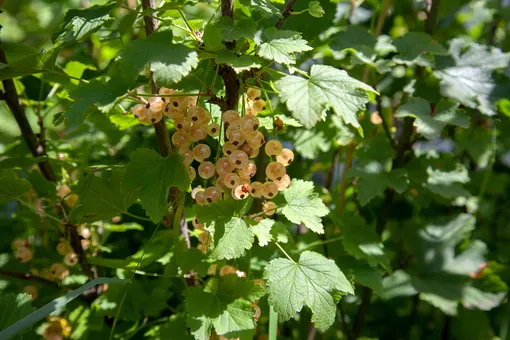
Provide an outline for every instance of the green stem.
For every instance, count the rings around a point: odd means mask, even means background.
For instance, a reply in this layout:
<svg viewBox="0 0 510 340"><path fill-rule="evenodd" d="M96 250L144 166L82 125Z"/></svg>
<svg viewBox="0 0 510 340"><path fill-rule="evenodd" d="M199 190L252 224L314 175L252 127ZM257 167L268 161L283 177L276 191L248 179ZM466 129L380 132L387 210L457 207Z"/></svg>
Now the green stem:
<svg viewBox="0 0 510 340"><path fill-rule="evenodd" d="M130 213L127 211L123 211L122 213L128 216L144 221L153 222L151 219L144 217L140 216Z"/></svg>
<svg viewBox="0 0 510 340"><path fill-rule="evenodd" d="M304 248L301 249L301 251L309 250L309 249L326 244L336 242L342 240L343 238L344 237L340 236L338 237L337 237L322 241L317 241L310 244Z"/></svg>
<svg viewBox="0 0 510 340"><path fill-rule="evenodd" d="M283 248L278 242L275 242L275 244L284 254L292 263L296 264L296 263L290 256Z"/></svg>
<svg viewBox="0 0 510 340"><path fill-rule="evenodd" d="M275 312L273 307L269 306L270 311L269 322L269 340L277 340L278 324L278 313Z"/></svg>
<svg viewBox="0 0 510 340"><path fill-rule="evenodd" d="M64 223L64 222L57 218L53 216L46 213L45 211L39 210L24 200L18 199L19 202L27 207L37 214L43 214L44 216L49 218L59 223Z"/></svg>

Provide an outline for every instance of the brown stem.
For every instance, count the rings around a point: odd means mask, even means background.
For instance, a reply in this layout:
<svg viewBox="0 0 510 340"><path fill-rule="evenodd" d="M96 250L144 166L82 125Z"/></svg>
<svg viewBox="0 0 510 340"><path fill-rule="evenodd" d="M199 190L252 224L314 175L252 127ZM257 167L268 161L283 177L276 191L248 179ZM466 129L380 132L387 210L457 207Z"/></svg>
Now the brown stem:
<svg viewBox="0 0 510 340"><path fill-rule="evenodd" d="M370 307L372 294L372 289L365 287L363 291L363 295L361 303L357 314L355 319L352 331L352 335L351 339L356 340L360 333L365 321L366 316L368 313Z"/></svg>
<svg viewBox="0 0 510 340"><path fill-rule="evenodd" d="M2 98L6 103L13 115L20 129L23 138L27 146L34 157L46 156L46 152L44 146L34 133L26 117L24 108L21 103L12 79L6 79L2 81L4 89L4 93L2 94ZM56 177L48 161L46 160L38 163L41 172L48 181L56 182ZM7 64L7 60L2 46L0 41L0 62Z"/></svg>
<svg viewBox="0 0 510 340"><path fill-rule="evenodd" d="M29 281L36 283L39 283L51 286L58 288L59 286L56 282L48 280L38 276L33 275L29 273L24 273L14 272L6 270L0 269L0 275L6 277L10 277L17 278L22 280Z"/></svg>
<svg viewBox="0 0 510 340"><path fill-rule="evenodd" d="M229 17L233 18L234 16L234 1L232 0L222 0L221 2L221 6L222 16L225 17Z"/></svg>
<svg viewBox="0 0 510 340"><path fill-rule="evenodd" d="M427 19L425 25L425 32L431 36L436 26L438 19L440 0L430 0L430 8L428 12Z"/></svg>
<svg viewBox="0 0 510 340"><path fill-rule="evenodd" d="M286 5L282 13L282 17L279 19L275 25L275 26L278 30L283 24L286 19L291 15L293 11L293 7L296 1L297 0L289 0L286 4Z"/></svg>
<svg viewBox="0 0 510 340"><path fill-rule="evenodd" d="M348 177L348 173L351 167L352 167L352 163L354 158L354 154L356 147L356 143L351 143L346 147L346 151L344 163L344 167L341 180L341 185L340 189L337 209L340 214L342 213L345 205L345 193L347 189L349 184Z"/></svg>
<svg viewBox="0 0 510 340"><path fill-rule="evenodd" d="M385 0L383 7L378 17L375 30L374 32L375 36L379 36L381 34L383 26L389 10L390 5L391 7L392 0Z"/></svg>

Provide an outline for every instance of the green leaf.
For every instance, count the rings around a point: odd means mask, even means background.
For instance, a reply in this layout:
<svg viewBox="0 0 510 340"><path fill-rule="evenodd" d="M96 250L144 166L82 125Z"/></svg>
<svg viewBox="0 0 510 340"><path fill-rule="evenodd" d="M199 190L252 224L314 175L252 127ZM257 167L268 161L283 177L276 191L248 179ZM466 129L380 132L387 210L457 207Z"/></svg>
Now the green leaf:
<svg viewBox="0 0 510 340"><path fill-rule="evenodd" d="M440 135L445 126L450 125L454 125L465 128L468 128L470 119L467 115L465 115L463 110L458 110L459 105L451 101L442 100L437 103L433 112L427 101L421 98L410 98L405 104L401 105L393 117L411 117L416 118L413 124L417 129L417 132L421 134L428 139L434 139Z"/></svg>
<svg viewBox="0 0 510 340"><path fill-rule="evenodd" d="M422 32L409 32L398 38L393 42L399 54L395 59L399 62L407 64L411 64L415 63L422 66L430 66L433 60L430 55L445 55L449 52L444 47L434 40L427 34Z"/></svg>
<svg viewBox="0 0 510 340"><path fill-rule="evenodd" d="M333 261L315 252L306 251L301 254L298 263L282 258L272 260L266 268L264 275L269 295L268 302L284 321L296 316L303 306L307 305L312 310L312 320L319 331L325 331L333 324L336 314L336 304L332 294L336 291L353 294L353 287Z"/></svg>
<svg viewBox="0 0 510 340"><path fill-rule="evenodd" d="M469 192L461 185L470 181L467 169L462 164L457 164L455 169L450 171L444 171L437 169L427 168L428 179L424 186L432 192L448 199L452 198L469 196Z"/></svg>
<svg viewBox="0 0 510 340"><path fill-rule="evenodd" d="M18 198L26 193L31 190L32 186L27 180L23 179L12 178L6 174L0 174L0 200L9 200Z"/></svg>
<svg viewBox="0 0 510 340"><path fill-rule="evenodd" d="M131 205L135 202L138 196L136 190L125 190L122 186L124 171L111 171L101 172L101 177L94 174L87 175L80 183L76 191L80 198L77 205L71 212L70 219L75 222L90 222L110 219L116 216L119 216L126 212Z"/></svg>
<svg viewBox="0 0 510 340"><path fill-rule="evenodd" d="M125 283L128 281L114 278L98 278L91 281L79 288L63 296L53 300L47 304L0 332L0 339L7 339L16 335L38 322L57 310L65 307L70 302L92 287L102 284L110 284ZM28 295L22 295L24 296L21 301L26 301ZM10 309L7 312L12 313ZM5 306L2 302L1 306Z"/></svg>
<svg viewBox="0 0 510 340"><path fill-rule="evenodd" d="M329 210L319 197L313 191L313 182L293 179L289 188L283 191L286 203L283 207L282 210L283 215L291 222L297 224L303 223L308 229L320 234L324 233L324 228L321 219L329 213Z"/></svg>
<svg viewBox="0 0 510 340"><path fill-rule="evenodd" d="M60 50L58 46L45 50L44 49L39 53L27 55L9 64L0 63L0 80L10 79L13 78L38 73L47 72L53 70L56 59Z"/></svg>
<svg viewBox="0 0 510 340"><path fill-rule="evenodd" d="M173 36L171 31L166 31L158 30L146 38L137 39L128 44L120 53L120 62L119 67L122 71L121 75L127 84L133 84L140 72L144 70L145 66L150 63L150 69L153 73L154 79L159 86L170 85L179 81L185 76L189 74L198 64L198 54L193 50L183 45L172 44L172 40Z"/></svg>
<svg viewBox="0 0 510 340"><path fill-rule="evenodd" d="M381 295L383 291L382 278L381 272L376 268L372 267L365 261L361 260L357 260L350 256L343 256L336 259L337 265L342 268L342 270L346 276L351 282L355 282L359 284L372 289L377 294Z"/></svg>
<svg viewBox="0 0 510 340"><path fill-rule="evenodd" d="M340 216L334 219L340 228L343 237L342 240L343 245L347 253L348 253L357 259L366 259L371 266L375 266L381 263L384 267L389 268L389 260L385 254L383 245L373 226L368 226L360 216Z"/></svg>
<svg viewBox="0 0 510 340"><path fill-rule="evenodd" d="M269 16L276 16L281 17L281 14L279 9L273 5L271 4L269 0L251 0L251 5L255 10L260 11L262 12L264 16L268 17Z"/></svg>
<svg viewBox="0 0 510 340"><path fill-rule="evenodd" d="M59 42L73 40L81 41L89 37L93 33L99 30L104 25L113 19L109 15L110 11L115 7L115 3L109 3L104 5L97 5L84 9L71 9L67 11L64 19L64 23L61 29L52 36L52 40L54 43Z"/></svg>
<svg viewBox="0 0 510 340"><path fill-rule="evenodd" d="M488 311L500 305L507 294L507 292L492 293L484 292L474 287L470 286L465 286L462 292L462 304L467 308L471 308L475 307L481 310Z"/></svg>
<svg viewBox="0 0 510 340"><path fill-rule="evenodd" d="M211 204L196 207L196 215L200 223L204 223L209 224L219 219L230 220L233 216L239 217L245 215L249 210L254 199L249 198L242 200L236 200L231 197L228 197L222 200L218 200Z"/></svg>
<svg viewBox="0 0 510 340"><path fill-rule="evenodd" d="M243 55L237 55L230 51L221 51L215 58L215 62L219 64L226 64L232 67L236 73L241 73L252 68L257 68L261 67L261 60L255 56Z"/></svg>
<svg viewBox="0 0 510 340"><path fill-rule="evenodd" d="M434 73L440 80L441 94L446 97L458 102L467 107L480 110L483 114L492 115L496 114L495 107L495 103L492 98L493 93L496 91L497 85L492 75L495 70L502 69L508 66L510 59L510 53L504 53L498 48L481 45L458 38L450 41L449 52L450 56L437 59L437 69Z"/></svg>
<svg viewBox="0 0 510 340"><path fill-rule="evenodd" d="M228 41L234 41L243 38L248 39L252 39L257 31L256 24L253 20L247 19L242 19L236 22L232 18L228 17L221 17L214 25L222 30L223 40Z"/></svg>
<svg viewBox="0 0 510 340"><path fill-rule="evenodd" d="M326 65L313 65L311 69L311 77L306 79L297 76L289 75L275 82L276 87L280 92L280 97L282 101L286 103L288 108L296 119L302 123L305 127L310 128L314 126L318 121L325 119L327 109L330 108L338 115L342 118L345 123L352 125L361 132L361 127L357 119L356 114L364 108L369 99L367 92L376 92L373 88L353 78L349 77L346 72Z"/></svg>
<svg viewBox="0 0 510 340"><path fill-rule="evenodd" d="M31 305L31 296L25 293L15 295L13 294L7 294L0 297L0 330L5 330L14 323L32 313L35 309ZM1 338L7 340L8 336L4 337ZM5 332L0 332L0 335L4 333ZM23 329L20 329L21 332Z"/></svg>
<svg viewBox="0 0 510 340"><path fill-rule="evenodd" d="M272 241L271 229L275 222L274 220L268 219L264 219L259 222L259 223L252 227L251 228L252 232L254 233L258 240L259 246L263 247L267 245L270 241Z"/></svg>
<svg viewBox="0 0 510 340"><path fill-rule="evenodd" d="M391 275L387 276L383 279L383 293L381 297L385 300L387 300L398 297L404 297L416 295L418 292L411 283L411 278L409 274L400 269L395 271Z"/></svg>
<svg viewBox="0 0 510 340"><path fill-rule="evenodd" d="M321 5L319 1L310 1L308 7L308 11L312 17L320 18L323 17L325 12Z"/></svg>
<svg viewBox="0 0 510 340"><path fill-rule="evenodd" d="M389 172L384 171L382 165L378 162L374 161L367 164L358 164L351 169L348 174L350 176L359 176L356 186L359 200L361 205L365 205L377 196L383 194L384 190L389 187L400 193L404 192L407 187L408 180L406 171L402 169L395 169Z"/></svg>
<svg viewBox="0 0 510 340"><path fill-rule="evenodd" d="M173 153L166 157L162 157L154 150L140 148L130 154L131 161L127 165L124 185L127 190L133 190L141 188L140 195L141 203L147 214L154 223L160 222L166 212L168 204L167 197L171 186L176 187L183 191L187 189L190 183L190 179L186 167L183 162L183 158L179 154Z"/></svg>
<svg viewBox="0 0 510 340"><path fill-rule="evenodd" d="M209 255L212 260L231 259L241 257L244 253L244 251L250 249L254 241L254 233L248 226L245 221L240 218L233 217L229 220L219 219L214 223L214 229L213 233L214 239L214 247Z"/></svg>
<svg viewBox="0 0 510 340"><path fill-rule="evenodd" d="M300 34L297 32L282 30L278 30L273 27L264 30L265 42L260 45L257 54L262 57L269 60L284 64L294 64L296 61L295 53L312 50L312 47L308 46L306 40L302 39Z"/></svg>

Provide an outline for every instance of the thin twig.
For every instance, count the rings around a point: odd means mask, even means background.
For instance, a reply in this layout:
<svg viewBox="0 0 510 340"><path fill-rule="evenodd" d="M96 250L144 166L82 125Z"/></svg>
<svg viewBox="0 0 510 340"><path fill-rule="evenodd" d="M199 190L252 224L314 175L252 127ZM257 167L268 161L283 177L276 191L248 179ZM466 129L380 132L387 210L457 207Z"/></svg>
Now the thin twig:
<svg viewBox="0 0 510 340"><path fill-rule="evenodd" d="M58 288L59 286L56 282L48 280L44 278L28 273L24 273L14 272L6 270L0 269L0 275L7 277L11 277L16 278L27 281L30 281L35 283L39 283L51 286Z"/></svg>
<svg viewBox="0 0 510 340"><path fill-rule="evenodd" d="M340 214L342 213L345 205L345 193L347 189L349 184L348 179L348 173L351 167L352 167L352 163L354 158L354 154L356 147L356 143L351 143L346 147L343 174L342 172L341 184L338 201L337 209Z"/></svg>
<svg viewBox="0 0 510 340"><path fill-rule="evenodd" d="M292 15L293 9L294 3L295 5L296 0L289 0L286 5L282 13L282 17L279 19L275 25L276 28L278 29L282 26L284 22L288 17Z"/></svg>

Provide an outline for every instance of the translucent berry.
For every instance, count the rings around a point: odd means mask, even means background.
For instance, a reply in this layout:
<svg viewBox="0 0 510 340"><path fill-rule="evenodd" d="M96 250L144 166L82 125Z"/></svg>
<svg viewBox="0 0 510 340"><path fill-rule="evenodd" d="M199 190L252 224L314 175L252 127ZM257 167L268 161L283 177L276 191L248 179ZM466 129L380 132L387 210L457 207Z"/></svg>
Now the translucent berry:
<svg viewBox="0 0 510 340"><path fill-rule="evenodd" d="M209 146L205 144L197 144L193 149L193 153L194 159L198 161L198 162L202 162L206 159L210 157L211 153L211 150Z"/></svg>
<svg viewBox="0 0 510 340"><path fill-rule="evenodd" d="M257 114L258 113L254 110L253 106L250 105L245 108L245 113L247 116L251 116L255 117Z"/></svg>
<svg viewBox="0 0 510 340"><path fill-rule="evenodd" d="M33 253L31 249L27 247L18 247L20 248L16 249L15 254L16 259L20 261L21 263L25 263L31 261L33 257Z"/></svg>
<svg viewBox="0 0 510 340"><path fill-rule="evenodd" d="M202 140L206 138L207 134L207 126L197 125L199 126L193 125L190 130L190 137L193 142L197 142Z"/></svg>
<svg viewBox="0 0 510 340"><path fill-rule="evenodd" d="M222 147L223 154L227 156L229 156L235 151L238 149L236 145L235 145L231 142L225 142Z"/></svg>
<svg viewBox="0 0 510 340"><path fill-rule="evenodd" d="M29 285L24 287L23 292L31 296L31 301L34 301L38 296L38 290L36 286L32 285Z"/></svg>
<svg viewBox="0 0 510 340"><path fill-rule="evenodd" d="M198 173L201 178L206 179L212 178L215 174L215 168L214 164L208 161L201 163L198 168Z"/></svg>
<svg viewBox="0 0 510 340"><path fill-rule="evenodd" d="M159 95L163 95L163 96L167 95L171 95L175 93L175 90L164 87L161 87L159 90Z"/></svg>
<svg viewBox="0 0 510 340"><path fill-rule="evenodd" d="M65 266L63 264L59 263L54 263L50 268L50 272L53 278L56 279L63 280L69 273L69 272Z"/></svg>
<svg viewBox="0 0 510 340"><path fill-rule="evenodd" d="M211 137L215 137L219 135L220 129L220 128L219 124L215 123L211 123L208 127L208 133Z"/></svg>
<svg viewBox="0 0 510 340"><path fill-rule="evenodd" d="M265 153L269 156L276 156L280 154L282 150L282 146L280 142L276 140L271 140L267 142L265 146Z"/></svg>
<svg viewBox="0 0 510 340"><path fill-rule="evenodd" d="M238 175L240 179L240 183L246 183L250 184L251 182L251 178L245 174L240 170L237 170L237 175Z"/></svg>
<svg viewBox="0 0 510 340"><path fill-rule="evenodd" d="M204 230L205 227L204 224L200 223L197 217L198 216L194 216L192 220L192 224L194 228L200 230Z"/></svg>
<svg viewBox="0 0 510 340"><path fill-rule="evenodd" d="M131 108L131 111L135 117L141 121L147 121L148 113L148 108L143 104L138 104Z"/></svg>
<svg viewBox="0 0 510 340"><path fill-rule="evenodd" d="M235 167L234 166L230 161L228 157L221 157L216 163L216 170L219 175L224 175L233 171Z"/></svg>
<svg viewBox="0 0 510 340"><path fill-rule="evenodd" d="M266 103L263 99L259 99L254 101L253 106L254 111L258 113L259 112L264 111L266 108Z"/></svg>
<svg viewBox="0 0 510 340"><path fill-rule="evenodd" d="M207 204L206 197L204 191L200 191L195 194L195 200L198 205L205 205Z"/></svg>
<svg viewBox="0 0 510 340"><path fill-rule="evenodd" d="M262 185L262 194L265 198L270 199L275 197L278 193L278 187L275 183L271 182L267 182Z"/></svg>
<svg viewBox="0 0 510 340"><path fill-rule="evenodd" d="M202 244L206 244L210 243L210 235L208 231L203 231L199 236L198 238L200 243Z"/></svg>
<svg viewBox="0 0 510 340"><path fill-rule="evenodd" d="M192 166L188 166L188 173L191 181L195 180L196 176L196 171Z"/></svg>
<svg viewBox="0 0 510 340"><path fill-rule="evenodd" d="M256 165L254 161L249 160L244 166L241 170L247 177L253 177L256 173L257 169Z"/></svg>
<svg viewBox="0 0 510 340"><path fill-rule="evenodd" d="M266 168L265 172L267 177L272 180L274 181L279 180L281 180L286 173L286 170L284 165L279 162L271 162Z"/></svg>
<svg viewBox="0 0 510 340"><path fill-rule="evenodd" d="M250 153L248 153L249 158L253 158L257 157L260 151L260 148L252 148Z"/></svg>
<svg viewBox="0 0 510 340"><path fill-rule="evenodd" d="M275 203L271 201L268 201L263 204L263 209L264 213L268 216L273 216L276 211L276 205Z"/></svg>
<svg viewBox="0 0 510 340"><path fill-rule="evenodd" d="M188 107L189 101L188 103L188 98L185 96L173 96L175 97L170 97L169 96L167 109L170 110L179 111L183 111ZM174 92L175 95L182 94L179 92Z"/></svg>
<svg viewBox="0 0 510 340"><path fill-rule="evenodd" d="M226 134L229 141L230 142L237 147L241 146L245 141L244 133L242 131L235 129L229 128Z"/></svg>
<svg viewBox="0 0 510 340"><path fill-rule="evenodd" d="M250 186L248 183L244 183L240 185L238 185L235 189L234 188L232 193L234 198L238 200L240 200L244 199L248 197L250 193Z"/></svg>
<svg viewBox="0 0 510 340"><path fill-rule="evenodd" d="M190 166L194 159L194 157L193 152L187 148L182 148L179 152L184 158L183 164Z"/></svg>
<svg viewBox="0 0 510 340"><path fill-rule="evenodd" d="M232 122L230 121L238 120L240 117L239 113L237 111L233 110L227 110L229 111L225 111L222 115L222 121L228 123Z"/></svg>
<svg viewBox="0 0 510 340"><path fill-rule="evenodd" d="M281 191L282 191L289 187L290 185L291 180L288 174L286 174L279 180L273 182L278 186L278 190Z"/></svg>
<svg viewBox="0 0 510 340"><path fill-rule="evenodd" d="M262 183L258 182L252 182L250 185L251 189L250 190L250 194L252 197L259 198L262 196Z"/></svg>
<svg viewBox="0 0 510 340"><path fill-rule="evenodd" d="M11 247L15 250L21 247L29 247L30 244L28 240L22 239L15 239L12 243Z"/></svg>
<svg viewBox="0 0 510 340"><path fill-rule="evenodd" d="M166 104L164 99L160 97L150 97L148 100L150 107L149 105L149 110L154 113L160 113L163 109Z"/></svg>
<svg viewBox="0 0 510 340"><path fill-rule="evenodd" d="M199 186L199 187L194 188L191 193L192 200L193 199L197 198L196 197L196 195L199 191L200 192L205 190L203 188Z"/></svg>
<svg viewBox="0 0 510 340"><path fill-rule="evenodd" d="M238 175L234 173L229 173L224 176L224 185L231 189L234 188L235 188L240 185L240 179Z"/></svg>
<svg viewBox="0 0 510 340"><path fill-rule="evenodd" d="M209 187L204 191L204 192L206 200L208 203L212 203L216 201L222 197L222 193L217 187L213 186Z"/></svg>
<svg viewBox="0 0 510 340"><path fill-rule="evenodd" d="M78 256L76 253L72 252L67 254L66 255L64 258L64 264L68 266L73 266L77 264L78 260Z"/></svg>
<svg viewBox="0 0 510 340"><path fill-rule="evenodd" d="M183 132L189 131L192 125L191 121L187 118L183 116L179 116L174 118L174 125L176 130L179 131L185 131Z"/></svg>
<svg viewBox="0 0 510 340"><path fill-rule="evenodd" d="M197 249L201 251L204 254L208 253L207 252L207 246L203 244L199 244L198 246L197 244Z"/></svg>
<svg viewBox="0 0 510 340"><path fill-rule="evenodd" d="M229 159L232 164L238 169L242 169L246 164L248 161L248 156L244 151L240 150L235 150L230 154Z"/></svg>
<svg viewBox="0 0 510 340"><path fill-rule="evenodd" d="M178 131L179 132L175 132L172 136L172 143L176 146L185 146L190 144L190 137L186 132Z"/></svg>
<svg viewBox="0 0 510 340"><path fill-rule="evenodd" d="M209 112L199 106L193 106L189 111L188 115L193 123L206 124L210 123L209 122L211 117Z"/></svg>
<svg viewBox="0 0 510 340"><path fill-rule="evenodd" d="M263 134L259 131L257 131L250 133L246 138L246 139L250 147L257 149L261 147L265 142L265 139Z"/></svg>
<svg viewBox="0 0 510 340"><path fill-rule="evenodd" d="M222 267L219 272L220 276L223 276L232 274L236 274L237 269L229 265L226 265Z"/></svg>
<svg viewBox="0 0 510 340"><path fill-rule="evenodd" d="M290 165L294 159L294 154L291 149L284 148L278 156L276 157L277 161L286 166Z"/></svg>
<svg viewBox="0 0 510 340"><path fill-rule="evenodd" d="M261 94L261 92L259 89L253 88L249 88L247 91L247 96L250 100L254 101L260 98Z"/></svg>
<svg viewBox="0 0 510 340"><path fill-rule="evenodd" d="M259 119L253 116L247 115L241 119L240 129L246 134L248 134L254 131L257 131L260 125Z"/></svg>

